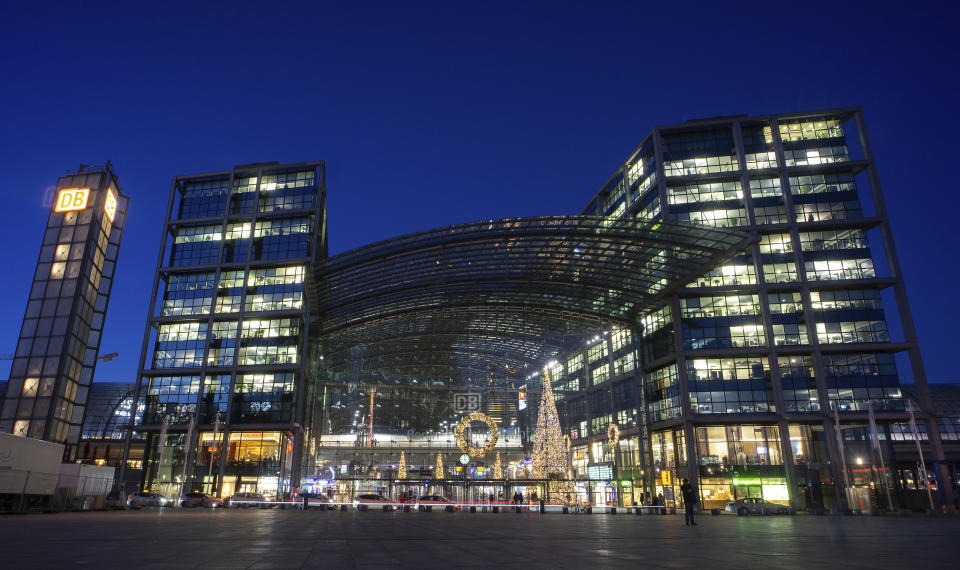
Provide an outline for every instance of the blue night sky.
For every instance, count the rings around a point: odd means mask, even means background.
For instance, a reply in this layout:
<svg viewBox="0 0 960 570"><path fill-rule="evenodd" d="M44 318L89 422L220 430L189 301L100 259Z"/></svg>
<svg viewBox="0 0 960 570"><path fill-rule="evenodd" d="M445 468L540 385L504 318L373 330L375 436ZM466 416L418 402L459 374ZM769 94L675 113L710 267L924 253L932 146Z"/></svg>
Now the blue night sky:
<svg viewBox="0 0 960 570"><path fill-rule="evenodd" d="M718 115L774 113L860 105L865 109L930 380L958 380L949 359L956 353L958 305L951 294L958 280L956 223L951 206L958 149L956 3L813 2L711 3L583 2L273 2L243 7L241 3L31 2L11 0L0 7L5 30L0 40L0 164L6 179L0 226L8 260L0 287L0 353L13 353L47 216L42 196L66 170L111 159L131 206L101 352L120 352L120 359L98 366L97 380L134 382L170 180L174 175L220 170L248 162L326 160L331 253L407 232L484 218L577 213L653 126Z"/></svg>

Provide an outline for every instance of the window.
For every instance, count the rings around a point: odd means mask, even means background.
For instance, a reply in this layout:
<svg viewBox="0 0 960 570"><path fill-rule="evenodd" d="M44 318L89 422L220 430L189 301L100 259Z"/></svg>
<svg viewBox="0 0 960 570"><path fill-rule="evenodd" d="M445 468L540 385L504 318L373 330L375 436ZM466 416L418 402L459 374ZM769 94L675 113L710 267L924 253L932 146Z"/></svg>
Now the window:
<svg viewBox="0 0 960 570"><path fill-rule="evenodd" d="M869 402L873 400L876 410L903 410L904 406L900 389L893 355L886 353L856 353L852 354L823 354L829 398L832 406L836 406L841 411L868 411Z"/></svg>
<svg viewBox="0 0 960 570"><path fill-rule="evenodd" d="M650 420L654 422L672 419L680 416L680 402L679 389L677 385L677 369L675 364L671 364L644 374L644 392Z"/></svg>
<svg viewBox="0 0 960 570"><path fill-rule="evenodd" d="M879 291L873 290L842 290L840 291L811 291L811 301L814 312L819 342L827 344L869 342L890 342Z"/></svg>
<svg viewBox="0 0 960 570"><path fill-rule="evenodd" d="M240 310L242 290L244 279L244 270L237 271L225 271L221 274L217 289L216 313L222 314L238 312Z"/></svg>
<svg viewBox="0 0 960 570"><path fill-rule="evenodd" d="M747 413L764 413L774 411L770 376L763 356L715 359L691 359L686 361L692 412L702 414Z"/></svg>
<svg viewBox="0 0 960 570"><path fill-rule="evenodd" d="M191 181L183 183L182 194L177 219L212 217L218 217L224 214L229 183L229 179Z"/></svg>
<svg viewBox="0 0 960 570"><path fill-rule="evenodd" d="M208 366L233 366L236 347L237 327L238 323L235 321L218 321L213 324L212 333L210 343L210 348L207 359Z"/></svg>
<svg viewBox="0 0 960 570"><path fill-rule="evenodd" d="M701 287L739 285L750 285L756 283L755 271L749 256L741 256L734 259L731 263L724 265L709 272L687 286L692 288Z"/></svg>
<svg viewBox="0 0 960 570"><path fill-rule="evenodd" d="M292 266L252 270L247 284L246 311L269 311L299 309L303 307L303 287L305 272L304 266Z"/></svg>
<svg viewBox="0 0 960 570"><path fill-rule="evenodd" d="M210 264L216 263L222 234L222 225L209 225L207 226L198 226L182 227L177 229L171 254L170 263L175 266Z"/></svg>
<svg viewBox="0 0 960 570"><path fill-rule="evenodd" d="M207 332L207 322L188 322L184 323L160 324L158 330L153 362L153 367L161 368L201 367Z"/></svg>
<svg viewBox="0 0 960 570"><path fill-rule="evenodd" d="M833 220L841 220L857 218L861 217L861 209L858 201L829 202L795 203L794 208L796 216L798 222L813 222Z"/></svg>
<svg viewBox="0 0 960 570"><path fill-rule="evenodd" d="M662 138L662 147L664 159L664 172L668 176L703 174L734 171L739 167L730 129L715 130L667 135Z"/></svg>
<svg viewBox="0 0 960 570"><path fill-rule="evenodd" d="M205 314L209 313L213 301L214 281L214 272L200 273L174 274L169 277L164 294L164 298L161 312L161 316L184 316Z"/></svg>
<svg viewBox="0 0 960 570"><path fill-rule="evenodd" d="M312 224L310 218L296 218L292 219L270 220L257 222L254 231L254 260L298 258L306 257L310 251L311 231Z"/></svg>
<svg viewBox="0 0 960 570"><path fill-rule="evenodd" d="M696 210L684 212L675 212L677 221L693 223L718 227L730 227L747 225L747 218L745 208L739 208L732 209L724 208L716 208L718 209L700 210Z"/></svg>
<svg viewBox="0 0 960 570"><path fill-rule="evenodd" d="M231 214L253 213L257 186L257 177L248 175L237 175L234 180L233 191L231 197Z"/></svg>
<svg viewBox="0 0 960 570"><path fill-rule="evenodd" d="M769 234L762 236L759 245L761 254L779 254L790 253L794 250L790 234Z"/></svg>
<svg viewBox="0 0 960 570"><path fill-rule="evenodd" d="M745 155L746 169L753 170L767 168L773 168L777 166L776 155L774 151L771 128L768 126L759 126L744 126L742 129L742 137Z"/></svg>
<svg viewBox="0 0 960 570"><path fill-rule="evenodd" d="M743 193L740 181L720 181L714 182L704 181L702 182L693 182L681 185L668 185L667 190L669 204L680 204L725 201L731 200L736 201L742 200Z"/></svg>
<svg viewBox="0 0 960 570"><path fill-rule="evenodd" d="M316 191L315 184L315 174L313 170L270 174L264 176L260 186L259 211L264 212L281 211L310 208L314 207Z"/></svg>
<svg viewBox="0 0 960 570"><path fill-rule="evenodd" d="M803 232L799 233L801 248L804 252L811 251L836 251L856 249L870 249L865 231L857 229L846 229L812 232Z"/></svg>
<svg viewBox="0 0 960 570"><path fill-rule="evenodd" d="M782 389L786 411L791 412L816 412L820 410L818 394L814 378L814 370L812 359L809 355L797 355L778 358L778 365L780 372Z"/></svg>
<svg viewBox="0 0 960 570"><path fill-rule="evenodd" d="M298 362L299 348L299 319L286 319L254 320L244 320L241 329L241 339L239 357L239 365L284 364L293 364Z"/></svg>
<svg viewBox="0 0 960 570"><path fill-rule="evenodd" d="M162 376L144 379L144 384L148 386L145 398L145 409L142 421L146 424L162 424L166 418L170 424L180 424L192 421L200 388L200 376Z"/></svg>
<svg viewBox="0 0 960 570"><path fill-rule="evenodd" d="M763 265L764 279L765 283L779 283L796 282L798 277L795 263L791 262L785 263L772 263Z"/></svg>
<svg viewBox="0 0 960 570"><path fill-rule="evenodd" d="M805 262L806 278L811 281L828 280L863 279L876 277L872 258L859 259L827 260Z"/></svg>
<svg viewBox="0 0 960 570"><path fill-rule="evenodd" d="M292 420L292 411L295 373L264 373L262 374L245 374L238 376L233 396L233 408L231 420L235 422L288 422Z"/></svg>
<svg viewBox="0 0 960 570"><path fill-rule="evenodd" d="M856 187L853 175L849 173L839 173L837 174L817 174L789 177L789 181L791 193L795 195L817 194L837 192L851 192L856 193Z"/></svg>
<svg viewBox="0 0 960 570"><path fill-rule="evenodd" d="M749 180L751 197L754 198L764 198L773 197L782 198L782 192L779 178L758 178Z"/></svg>

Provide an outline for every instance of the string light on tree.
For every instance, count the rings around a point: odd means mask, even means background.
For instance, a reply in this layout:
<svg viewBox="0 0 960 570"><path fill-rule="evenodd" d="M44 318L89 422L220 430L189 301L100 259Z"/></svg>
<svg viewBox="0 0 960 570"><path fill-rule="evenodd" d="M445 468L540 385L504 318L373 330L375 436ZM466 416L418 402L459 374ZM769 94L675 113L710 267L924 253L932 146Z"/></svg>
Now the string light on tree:
<svg viewBox="0 0 960 570"><path fill-rule="evenodd" d="M544 479L553 474L558 474L562 476L566 473L566 453L557 410L551 385L549 369L545 367L543 374L543 387L537 424L533 446L533 477L539 479Z"/></svg>
<svg viewBox="0 0 960 570"><path fill-rule="evenodd" d="M504 478L503 475L502 463L500 453L501 452L497 452L496 459L493 468L493 478L498 480Z"/></svg>
<svg viewBox="0 0 960 570"><path fill-rule="evenodd" d="M440 452L438 452L436 460L436 464L435 468L434 477L436 479L445 479L443 459Z"/></svg>
<svg viewBox="0 0 960 570"><path fill-rule="evenodd" d="M405 457L405 453L406 452L402 451L398 470L398 479L407 479L407 474Z"/></svg>
<svg viewBox="0 0 960 570"><path fill-rule="evenodd" d="M618 446L620 434L619 429L617 425L612 422L608 427L607 431L608 441L611 450L615 450Z"/></svg>

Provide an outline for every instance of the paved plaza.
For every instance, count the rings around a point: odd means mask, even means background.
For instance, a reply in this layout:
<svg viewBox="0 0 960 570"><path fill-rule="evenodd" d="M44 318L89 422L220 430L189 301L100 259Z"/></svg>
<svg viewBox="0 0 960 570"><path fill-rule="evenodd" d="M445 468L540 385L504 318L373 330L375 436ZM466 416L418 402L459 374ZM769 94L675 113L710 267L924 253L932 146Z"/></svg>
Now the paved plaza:
<svg viewBox="0 0 960 570"><path fill-rule="evenodd" d="M956 568L960 554L960 518L896 517L770 517L702 516L697 527L684 527L682 516L579 515L508 513L333 512L286 510L200 510L149 509L136 511L75 513L0 517L0 540L4 569L81 567L94 568L357 568L379 566L419 568L497 567L502 568L564 568L583 569L603 567L736 568Z"/></svg>

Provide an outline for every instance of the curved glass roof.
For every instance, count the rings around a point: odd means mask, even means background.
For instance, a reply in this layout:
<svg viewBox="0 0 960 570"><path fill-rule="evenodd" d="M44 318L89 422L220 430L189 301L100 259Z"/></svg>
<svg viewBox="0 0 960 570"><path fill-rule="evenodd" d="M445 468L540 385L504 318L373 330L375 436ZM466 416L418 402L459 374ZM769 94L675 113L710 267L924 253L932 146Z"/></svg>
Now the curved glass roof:
<svg viewBox="0 0 960 570"><path fill-rule="evenodd" d="M319 337L326 370L386 375L396 381L405 377L443 381L521 378L524 368L600 330L635 326L639 314L662 303L672 292L730 258L758 239L744 232L683 223L583 216L553 216L494 220L445 227L407 235L369 245L328 258L316 264L310 301L318 317L310 337Z"/></svg>

